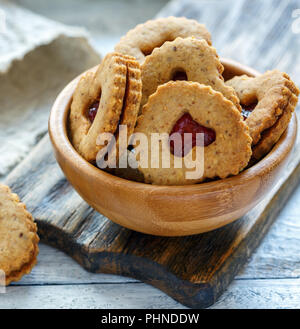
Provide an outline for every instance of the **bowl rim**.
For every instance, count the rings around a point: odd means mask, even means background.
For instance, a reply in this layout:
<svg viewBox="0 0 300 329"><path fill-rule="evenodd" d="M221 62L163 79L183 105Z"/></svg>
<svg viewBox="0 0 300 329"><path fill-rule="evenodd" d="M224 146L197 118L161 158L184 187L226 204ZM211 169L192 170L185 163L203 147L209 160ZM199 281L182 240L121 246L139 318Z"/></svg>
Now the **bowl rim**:
<svg viewBox="0 0 300 329"><path fill-rule="evenodd" d="M118 188L125 189L148 191L152 193L175 194L180 192L189 193L197 192L198 193L205 193L212 192L216 190L223 190L233 185L240 184L245 184L256 176L262 176L279 165L283 158L279 156L285 154L287 147L292 148L296 134L297 122L295 112L293 115L287 129L269 153L257 163L241 172L237 175L202 183L187 185L157 185L134 181L119 177L106 172L86 161L74 148L69 139L67 129L67 121L73 93L80 77L88 71L95 70L95 67L84 72L71 81L60 93L57 97L51 110L48 125L48 129L53 148L55 152L60 152L66 162L68 162L88 176L95 176L99 179L108 184L115 184ZM248 66L230 59L221 58L221 62L226 66L230 66L251 76L256 76L261 74Z"/></svg>

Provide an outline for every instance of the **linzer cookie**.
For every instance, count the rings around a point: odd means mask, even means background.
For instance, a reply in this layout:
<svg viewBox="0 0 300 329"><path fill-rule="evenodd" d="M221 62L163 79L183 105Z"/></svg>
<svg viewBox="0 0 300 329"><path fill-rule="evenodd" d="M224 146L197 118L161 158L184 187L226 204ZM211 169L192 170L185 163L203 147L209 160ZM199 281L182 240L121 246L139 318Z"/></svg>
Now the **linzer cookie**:
<svg viewBox="0 0 300 329"><path fill-rule="evenodd" d="M245 121L249 128L250 134L253 140L253 156L258 160L270 151L273 146L278 140L285 130L289 122L298 100L299 90L291 80L288 75L277 70L272 70L254 78L243 75L233 78L225 83L234 88L240 100L241 105L245 108Z"/></svg>
<svg viewBox="0 0 300 329"><path fill-rule="evenodd" d="M171 80L182 79L192 81L211 86L215 90L220 92L236 106L240 110L239 100L233 88L225 85L222 75L224 69L214 48L208 45L205 40L200 40L190 37L184 39L180 37L171 42L166 42L159 48L154 49L151 55L147 56L146 60L141 67L142 73L142 81L143 87L141 107L147 102L149 96L155 92L158 86Z"/></svg>
<svg viewBox="0 0 300 329"><path fill-rule="evenodd" d="M204 25L199 23L195 20L189 19L182 17L169 17L167 18L161 18L154 20L150 20L143 24L138 25L121 38L120 42L115 47L115 51L133 56L137 59L138 62L142 64L147 56L152 52L154 48L159 47L167 41L172 41L178 37L182 37L183 38L193 36L196 38L206 40L211 46L211 37Z"/></svg>
<svg viewBox="0 0 300 329"><path fill-rule="evenodd" d="M95 73L90 72L81 78L75 91L73 97L73 101L71 105L70 120L70 133L73 144L77 151L87 160L95 163L98 152L107 145L100 145L97 140L102 133L116 134L117 146L119 145L118 138L118 128L119 124L127 125L129 133L133 131L135 125L140 102L141 90L140 67L133 57L123 55L116 53L111 53L106 56Z"/></svg>
<svg viewBox="0 0 300 329"><path fill-rule="evenodd" d="M136 133L144 133L148 140L148 165L142 167L141 163L139 169L144 175L145 182L160 185L180 185L197 183L209 178L224 178L228 176L237 174L246 167L251 156L251 139L246 125L242 119L240 113L234 105L219 92L215 91L210 87L195 82L179 81L171 81L158 87L157 91L149 97L148 103L144 107L135 130ZM197 143L196 133L204 133L204 139L204 168L203 175L195 179L187 179L187 172L191 170L184 160L180 168L176 167L176 162L187 157L195 158ZM151 154L154 148L150 146L152 133L163 134L159 150L159 160L165 155L170 156L170 168L164 168L161 160L156 162L155 155ZM169 140L174 132L181 136L185 133L190 133L192 137L191 142L186 149L175 148ZM153 155L157 166L153 168Z"/></svg>
<svg viewBox="0 0 300 329"><path fill-rule="evenodd" d="M271 150L272 148L280 138L285 131L290 121L295 106L290 104L285 110L272 127L262 132L261 137L258 143L254 146L252 151L253 153L252 155L254 159L259 160Z"/></svg>
<svg viewBox="0 0 300 329"><path fill-rule="evenodd" d="M127 68L125 59L114 52L113 53L106 56L98 68L95 74L90 73L81 78L73 96L73 100L71 105L70 120L70 126L71 138L74 146L81 155L88 161L95 161L98 151L105 146L96 144L99 134L106 132L114 134L117 128L123 106L123 102L125 93Z"/></svg>
<svg viewBox="0 0 300 329"><path fill-rule="evenodd" d="M126 60L127 70L126 83L126 87L124 99L122 112L120 117L119 124L120 125L127 128L126 139L120 136L120 131L118 127L116 134L116 147L112 151L112 156L115 156L117 160L118 157L124 155L127 157L127 149L130 138L134 131L137 119L142 93L142 86L140 64L130 56L122 55ZM121 144L121 138L123 142Z"/></svg>
<svg viewBox="0 0 300 329"><path fill-rule="evenodd" d="M36 263L37 254L39 250L38 245L39 239L37 233L37 227L31 214L26 209L25 205L21 203L17 195L12 193L7 186L0 184L0 270L4 271L7 285L14 281L20 280L23 275L28 274Z"/></svg>

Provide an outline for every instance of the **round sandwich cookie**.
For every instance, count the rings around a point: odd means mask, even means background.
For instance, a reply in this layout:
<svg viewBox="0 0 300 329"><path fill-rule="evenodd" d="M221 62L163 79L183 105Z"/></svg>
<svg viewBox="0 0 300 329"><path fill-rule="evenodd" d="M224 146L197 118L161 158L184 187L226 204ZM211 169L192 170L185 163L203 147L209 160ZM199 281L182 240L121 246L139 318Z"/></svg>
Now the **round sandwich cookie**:
<svg viewBox="0 0 300 329"><path fill-rule="evenodd" d="M7 285L14 281L20 280L23 275L30 273L37 261L39 236L37 234L37 227L31 214L26 210L26 206L22 203L20 201L17 195L11 192L7 186L0 184L0 270L4 271L6 280L5 283Z"/></svg>
<svg viewBox="0 0 300 329"><path fill-rule="evenodd" d="M188 19L184 17L168 17L148 21L143 24L138 25L121 38L120 42L115 47L115 51L135 57L140 64L142 64L147 56L151 54L154 48L162 46L167 41L172 41L178 37L182 37L183 38L193 36L196 38L206 40L209 45L211 45L211 37L204 25L197 22L196 20Z"/></svg>
<svg viewBox="0 0 300 329"><path fill-rule="evenodd" d="M215 49L208 44L205 40L201 40L191 37L185 39L178 37L174 41L165 43L160 48L156 48L146 59L141 67L142 73L142 82L143 86L141 107L148 101L149 96L155 92L158 86L172 80L186 80L196 82L210 86L215 90L220 92L236 106L240 110L239 100L233 88L226 85L222 75L224 68L220 61Z"/></svg>
<svg viewBox="0 0 300 329"><path fill-rule="evenodd" d="M127 69L126 84L125 94L124 99L122 111L120 118L119 123L117 130L115 134L116 142L114 148L110 148L110 154L112 159L116 158L117 160L122 156L128 157L128 152L127 148L132 134L133 134L134 130L137 120L142 94L142 89L141 72L139 63L131 56L123 55L126 60ZM119 127L127 128L126 135L122 136ZM118 160L116 163L118 167Z"/></svg>
<svg viewBox="0 0 300 329"><path fill-rule="evenodd" d="M133 57L115 53L109 53L103 60L95 73L89 72L81 78L74 93L70 112L69 123L71 139L74 147L87 161L94 163L96 162L98 152L108 145L98 143L98 139L101 134L106 133L114 135L116 140L116 148L112 148L118 156L119 145L118 134L118 129L119 125L126 125L128 132L128 137L133 131L136 123L141 96L141 76L140 67ZM124 148L124 152L127 151L127 143Z"/></svg>
<svg viewBox="0 0 300 329"><path fill-rule="evenodd" d="M281 136L287 127L298 100L299 90L287 74L274 69L265 73L257 77L249 77L245 75L235 77L225 83L234 88L240 100L240 103L243 109L242 113L244 117L245 121L249 128L250 134L253 140L253 157L258 160L268 153Z"/></svg>
<svg viewBox="0 0 300 329"><path fill-rule="evenodd" d="M144 152L136 148L139 165L139 170L143 173L145 182L160 185L181 185L198 183L208 178L223 178L237 174L246 167L251 156L251 139L248 129L236 107L220 93L207 86L195 82L181 81L171 81L158 87L157 91L149 97L148 103L144 107L142 113L139 117L135 133L141 133L147 136L148 146ZM198 177L191 177L188 172L192 170L192 165L197 166L197 161L202 162L202 174ZM153 139L156 135L161 137L158 148L154 146ZM204 154L197 160L197 149L202 149ZM163 164L163 157L170 160L169 167ZM202 143L198 144L197 133L203 136ZM189 142L185 143L186 133L189 133ZM136 139L134 145L139 145ZM142 163L141 158L147 159Z"/></svg>

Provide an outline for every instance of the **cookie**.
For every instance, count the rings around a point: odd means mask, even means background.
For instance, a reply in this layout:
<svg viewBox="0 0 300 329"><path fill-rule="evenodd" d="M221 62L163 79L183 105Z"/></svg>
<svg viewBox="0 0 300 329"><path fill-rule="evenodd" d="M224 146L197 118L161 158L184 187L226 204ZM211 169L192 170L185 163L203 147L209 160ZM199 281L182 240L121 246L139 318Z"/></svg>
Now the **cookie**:
<svg viewBox="0 0 300 329"><path fill-rule="evenodd" d="M127 60L126 64L127 66L126 87L124 99L123 107L119 122L119 125L126 126L127 128L127 138L126 142L120 143L119 128L115 134L116 140L116 147L112 149L113 157L115 152L116 159L123 155L127 156L127 149L130 138L134 131L137 119L140 103L142 95L142 88L141 73L140 66L137 61L133 59L133 57L124 55L123 57Z"/></svg>
<svg viewBox="0 0 300 329"><path fill-rule="evenodd" d="M215 90L220 92L236 106L240 110L239 100L233 88L225 85L222 75L224 68L220 61L215 49L207 44L206 40L201 40L191 37L184 39L180 37L171 42L166 42L159 48L154 49L151 55L147 56L146 61L141 65L142 75L142 82L143 86L141 107L147 102L149 96L155 92L158 86L172 80L176 80L178 75L185 74L184 80L192 81L211 86Z"/></svg>
<svg viewBox="0 0 300 329"><path fill-rule="evenodd" d="M6 285L10 284L11 282L20 280L23 275L28 274L36 263L36 259L39 251L38 246L39 239L37 233L37 227L31 214L26 209L25 205L21 203L17 195L12 193L7 186L0 184L0 269L4 271L6 276Z"/></svg>
<svg viewBox="0 0 300 329"><path fill-rule="evenodd" d="M240 100L242 107L253 104L251 111L245 121L248 126L253 142L253 146L260 144L259 148L256 149L255 154L260 157L267 153L274 144L280 137L287 125L296 106L298 100L299 90L291 80L288 75L277 70L273 70L256 77L249 77L245 75L235 77L225 83L234 88Z"/></svg>
<svg viewBox="0 0 300 329"><path fill-rule="evenodd" d="M278 119L273 126L266 130L261 133L261 138L257 144L253 148L252 152L252 156L255 160L259 160L268 153L277 142L285 131L289 123L293 113L295 106L289 104Z"/></svg>
<svg viewBox="0 0 300 329"><path fill-rule="evenodd" d="M103 133L115 134L117 146L119 145L118 136L118 126L121 124L127 125L129 133L133 131L136 122L141 96L141 88L140 69L138 64L133 57L123 55L116 53L110 53L104 59L95 73L90 72L81 78L74 93L69 119L70 135L74 147L88 162L95 162L99 151L108 146L97 143L98 136ZM118 146L116 152L118 154Z"/></svg>
<svg viewBox="0 0 300 329"><path fill-rule="evenodd" d="M148 144L148 161L144 169L141 163L141 157L137 158L140 162L139 169L144 175L145 182L160 185L179 185L192 184L203 181L207 178L224 178L228 176L237 174L246 167L251 156L251 139L246 125L243 121L239 112L232 102L225 98L221 93L214 90L210 87L196 82L180 81L171 81L158 87L157 91L149 97L148 103L144 107L142 113L139 117L135 133L142 133L147 136ZM183 159L196 154L197 144L193 142L188 151L179 154L169 147L169 136L176 132L193 132L197 130L204 133L204 168L203 175L195 179L187 179L187 172L191 170L183 160L181 168L177 168L175 163L179 158ZM160 159L157 169L151 165L151 156L155 159L155 155L151 155L151 138L154 133L163 134L163 139L160 145L159 159L166 155L170 157L170 168L164 168Z"/></svg>
<svg viewBox="0 0 300 329"><path fill-rule="evenodd" d="M115 47L115 51L135 57L140 64L142 64L147 56L151 54L154 48L162 46L167 41L172 41L178 37L186 37L193 36L199 39L205 39L210 46L211 44L211 37L204 25L199 23L195 20L189 19L182 17L169 17L167 18L161 18L154 20L150 20L142 24L137 25L134 29L130 30L126 35L122 37L119 43Z"/></svg>

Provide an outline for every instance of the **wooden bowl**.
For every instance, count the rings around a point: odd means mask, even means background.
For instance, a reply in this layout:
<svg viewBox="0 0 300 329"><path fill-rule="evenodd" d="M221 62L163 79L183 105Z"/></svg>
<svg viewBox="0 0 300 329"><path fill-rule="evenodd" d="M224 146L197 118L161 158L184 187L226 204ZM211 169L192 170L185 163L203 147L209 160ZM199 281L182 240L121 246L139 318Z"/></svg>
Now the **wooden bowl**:
<svg viewBox="0 0 300 329"><path fill-rule="evenodd" d="M202 233L221 227L239 218L260 202L276 183L278 178L283 170L296 138L297 128L295 113L286 131L282 136L270 153L259 162L236 176L220 180L199 184L183 186L158 186L135 182L114 176L101 170L84 160L75 150L69 140L67 132L67 122L72 95L79 78L67 85L57 98L53 106L49 121L49 131L56 158L66 177L83 199L93 208L111 220L127 228L149 234L165 236L181 236ZM225 80L235 75L247 74L252 77L260 74L252 69L232 61L223 59L222 62L225 68L224 74Z"/></svg>

